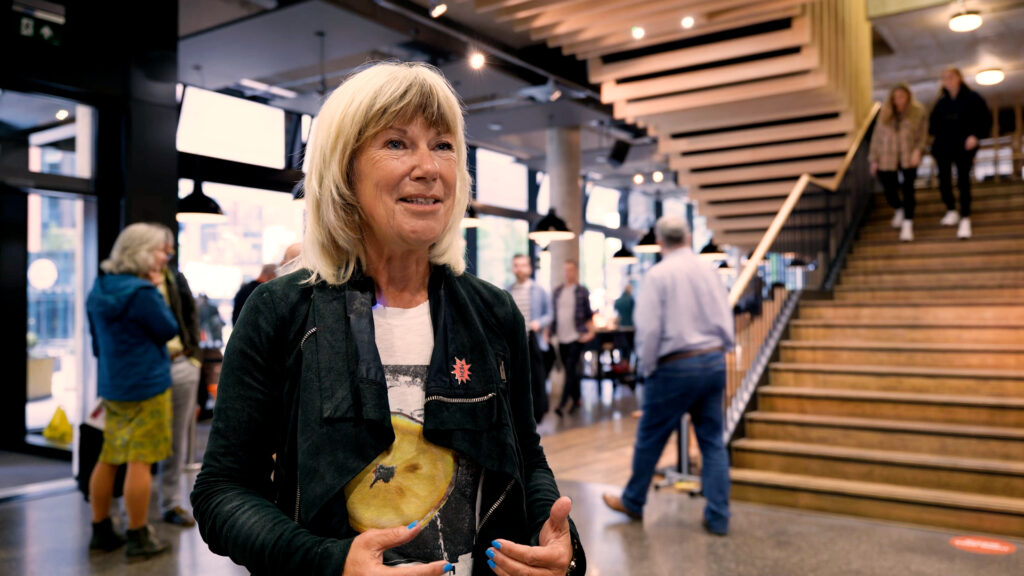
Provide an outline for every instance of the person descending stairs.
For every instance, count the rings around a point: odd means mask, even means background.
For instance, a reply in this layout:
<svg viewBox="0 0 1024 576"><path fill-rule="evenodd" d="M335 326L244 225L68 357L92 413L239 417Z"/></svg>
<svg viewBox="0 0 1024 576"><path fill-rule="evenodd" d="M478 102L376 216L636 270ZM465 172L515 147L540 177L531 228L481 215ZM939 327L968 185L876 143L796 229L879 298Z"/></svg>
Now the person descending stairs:
<svg viewBox="0 0 1024 576"><path fill-rule="evenodd" d="M956 229L938 223L945 210L937 190L919 190L914 242L900 242L890 220L893 211L876 198L830 300L804 300L789 327L789 339L780 344L779 361L771 366L769 384L759 389L756 409L745 416L746 436L732 444L732 496L736 499L1000 535L1024 536L1024 183L980 185L976 190L972 238L960 241Z"/></svg>

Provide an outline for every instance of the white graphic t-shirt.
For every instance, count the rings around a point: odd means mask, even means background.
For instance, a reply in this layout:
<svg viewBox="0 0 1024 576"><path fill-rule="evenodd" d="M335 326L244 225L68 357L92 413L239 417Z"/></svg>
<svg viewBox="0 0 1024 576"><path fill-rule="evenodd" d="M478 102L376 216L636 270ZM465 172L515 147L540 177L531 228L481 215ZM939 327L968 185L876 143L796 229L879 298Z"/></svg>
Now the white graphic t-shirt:
<svg viewBox="0 0 1024 576"><path fill-rule="evenodd" d="M374 306L373 312L376 343L386 376L389 402L396 441L345 487L351 526L362 532L369 528L386 528L418 522L425 526L413 542L384 552L385 564L424 563L443 559L456 566L455 574L469 575L472 571L472 548L479 516L479 499L482 471L478 465L450 450L427 442L422 435L426 378L434 341L428 302L408 309Z"/></svg>

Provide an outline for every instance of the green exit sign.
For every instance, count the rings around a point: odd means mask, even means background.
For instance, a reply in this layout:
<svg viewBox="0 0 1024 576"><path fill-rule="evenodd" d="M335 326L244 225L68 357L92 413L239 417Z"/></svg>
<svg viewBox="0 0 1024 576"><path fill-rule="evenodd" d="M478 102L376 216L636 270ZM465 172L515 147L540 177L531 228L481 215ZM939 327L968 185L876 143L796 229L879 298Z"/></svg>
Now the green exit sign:
<svg viewBox="0 0 1024 576"><path fill-rule="evenodd" d="M64 6L43 0L15 0L12 4L12 9L15 14L12 19L16 29L14 33L23 38L28 38L55 46L61 46L65 21Z"/></svg>

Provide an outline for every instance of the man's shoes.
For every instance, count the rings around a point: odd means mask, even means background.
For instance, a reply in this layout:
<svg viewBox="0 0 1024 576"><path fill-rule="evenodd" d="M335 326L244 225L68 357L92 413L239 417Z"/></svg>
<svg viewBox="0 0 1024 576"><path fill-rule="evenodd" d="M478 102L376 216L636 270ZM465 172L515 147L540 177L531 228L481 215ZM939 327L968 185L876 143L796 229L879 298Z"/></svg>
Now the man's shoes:
<svg viewBox="0 0 1024 576"><path fill-rule="evenodd" d="M145 525L138 529L131 529L127 530L127 536L128 540L125 552L126 556L130 559L141 558L147 558L161 553L169 549L169 545L156 537L151 526Z"/></svg>
<svg viewBox="0 0 1024 576"><path fill-rule="evenodd" d="M702 524L705 531L710 534L716 536L720 537L724 537L728 535L728 530L720 531L712 530L707 521L708 520L702 520Z"/></svg>
<svg viewBox="0 0 1024 576"><path fill-rule="evenodd" d="M558 417L559 415L560 419L564 415L562 410L561 407L557 407L559 408L555 408L554 411Z"/></svg>
<svg viewBox="0 0 1024 576"><path fill-rule="evenodd" d="M114 530L111 519L109 517L101 521L92 524L92 536L89 545L90 550L114 551L124 545L126 541L124 537L119 534Z"/></svg>
<svg viewBox="0 0 1024 576"><path fill-rule="evenodd" d="M913 220L904 220L901 225L901 231L898 239L902 242L910 242L914 240L913 224Z"/></svg>
<svg viewBox="0 0 1024 576"><path fill-rule="evenodd" d="M642 513L636 513L626 508L621 499L621 497L610 493L605 493L601 495L604 502L612 510L622 513L635 520L642 520Z"/></svg>
<svg viewBox="0 0 1024 576"><path fill-rule="evenodd" d="M163 513L163 520L168 523L183 527L193 527L196 523L191 514L190 514L180 506L176 506Z"/></svg>
<svg viewBox="0 0 1024 576"><path fill-rule="evenodd" d="M957 225L960 220L960 216L957 212L949 209L940 221L940 225L945 226L952 226Z"/></svg>
<svg viewBox="0 0 1024 576"><path fill-rule="evenodd" d="M966 217L960 219L958 228L957 237L960 239L970 239L972 235L972 230L970 218Z"/></svg>

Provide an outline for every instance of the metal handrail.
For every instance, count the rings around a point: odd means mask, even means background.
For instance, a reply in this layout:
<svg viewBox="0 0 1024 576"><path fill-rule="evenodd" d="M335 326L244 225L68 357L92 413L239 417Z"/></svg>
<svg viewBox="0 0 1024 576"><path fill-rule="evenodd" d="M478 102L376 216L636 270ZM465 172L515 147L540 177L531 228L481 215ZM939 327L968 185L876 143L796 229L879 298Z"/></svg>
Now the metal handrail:
<svg viewBox="0 0 1024 576"><path fill-rule="evenodd" d="M875 102L857 133L847 152L840 169L831 181L816 178L807 173L802 174L791 190L785 201L763 237L748 260L729 293L729 307L736 306L765 256L773 244L809 184L813 184L833 193L837 191L859 148L881 108L881 103Z"/></svg>

